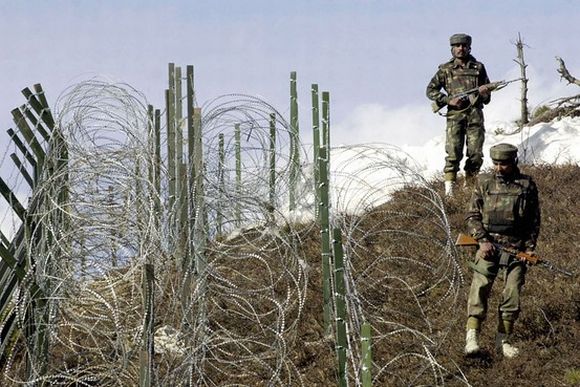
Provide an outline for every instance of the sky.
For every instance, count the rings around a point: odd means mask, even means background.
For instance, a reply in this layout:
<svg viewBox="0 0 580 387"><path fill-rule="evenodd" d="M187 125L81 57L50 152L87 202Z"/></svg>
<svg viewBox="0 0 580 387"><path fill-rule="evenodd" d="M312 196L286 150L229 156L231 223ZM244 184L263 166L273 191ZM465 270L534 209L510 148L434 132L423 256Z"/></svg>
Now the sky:
<svg viewBox="0 0 580 387"><path fill-rule="evenodd" d="M148 103L162 108L169 63L194 66L197 98L199 105L223 94L240 93L260 96L287 116L289 111L289 79L291 71L297 71L301 137L305 143L311 142L310 87L315 82L321 90L330 92L331 140L333 145L379 142L410 146L423 144L444 131L444 118L434 115L425 96L425 87L439 65L450 57L448 38L452 33L463 32L473 35L472 54L485 64L492 81L519 77L514 43L519 33L524 41L530 92L528 96L532 108L558 97L579 93L577 87L559 79L555 56L562 57L573 74L580 76L580 57L576 37L580 35L580 8L577 1L556 0L552 1L429 1L315 0L277 1L255 0L233 1L207 0L187 1L115 0L34 0L20 1L0 0L0 86L0 126L6 129L13 127L10 111L24 102L19 90L37 83L42 83L51 104L71 85L96 76L128 84L145 94ZM520 85L513 84L496 94L485 112L488 126L493 128L494 122L518 118ZM0 147L5 149L6 137L0 135Z"/></svg>
<svg viewBox="0 0 580 387"><path fill-rule="evenodd" d="M125 83L140 91L155 108L163 108L169 63L194 66L197 101L199 105L225 94L238 93L260 96L288 118L290 71L297 71L301 137L304 143L311 143L310 87L316 82L321 91L330 91L331 146L379 143L395 145L409 153L426 174L441 171L444 163L443 138L445 119L432 113L424 89L438 66L450 58L449 35L460 32L473 35L472 54L484 63L492 80L518 78L520 70L517 64L515 42L519 35L524 40L529 86L529 101L531 109L559 97L578 94L578 88L559 78L555 56L563 57L572 75L580 77L580 53L577 42L580 31L580 9L578 1L557 0L447 1L297 0L293 1L153 0L32 0L22 1L0 0L0 126L6 130L14 127L10 111L25 102L20 90L41 82L52 107L69 86L95 77ZM496 133L511 130L520 110L520 85L515 83L494 94L491 103L485 108L487 135L486 149L500 139L526 147L523 137L497 137ZM577 143L578 131L575 125L560 127L541 127L523 132L538 143L537 154L542 157L580 148ZM0 174L8 183L16 175L7 155L8 137L0 134ZM568 158L578 161L580 156L574 154Z"/></svg>

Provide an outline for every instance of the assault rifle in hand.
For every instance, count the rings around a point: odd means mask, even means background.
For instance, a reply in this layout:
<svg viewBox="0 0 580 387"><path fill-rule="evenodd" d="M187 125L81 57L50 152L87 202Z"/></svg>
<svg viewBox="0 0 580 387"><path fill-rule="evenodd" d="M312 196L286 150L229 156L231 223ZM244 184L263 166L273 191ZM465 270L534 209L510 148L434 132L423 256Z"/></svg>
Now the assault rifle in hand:
<svg viewBox="0 0 580 387"><path fill-rule="evenodd" d="M481 86L486 86L490 92L500 90L507 86L508 84L522 80L524 78L516 78L518 79L507 80L503 80L486 84ZM470 95L475 94L479 92L479 87L474 87L476 88L469 89L463 92L449 96L449 100L456 98L459 98L461 102L468 100ZM433 112L436 113L444 106L438 106L435 102L432 104Z"/></svg>
<svg viewBox="0 0 580 387"><path fill-rule="evenodd" d="M497 243L492 242L495 247L499 249L508 253L517 259L530 265L538 265L546 268L552 271L555 271L570 277L574 277L572 273L559 268L555 266L551 263L535 255L530 254L512 249L507 248ZM479 242L475 239L468 235L460 233L455 244L458 246L478 246Z"/></svg>

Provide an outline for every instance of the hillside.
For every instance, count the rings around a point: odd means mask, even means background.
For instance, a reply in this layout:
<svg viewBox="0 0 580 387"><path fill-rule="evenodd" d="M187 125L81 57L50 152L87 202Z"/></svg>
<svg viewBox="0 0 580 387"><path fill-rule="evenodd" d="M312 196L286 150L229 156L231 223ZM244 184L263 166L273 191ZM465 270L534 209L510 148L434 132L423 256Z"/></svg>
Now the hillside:
<svg viewBox="0 0 580 387"><path fill-rule="evenodd" d="M570 386L580 384L580 364L578 360L580 337L580 283L577 278L569 278L538 267L529 271L523 292L522 313L516 327L516 339L523 355L515 359L505 361L493 352L493 339L495 332L495 311L501 287L501 279L494 285L493 296L490 306L490 318L484 328L482 340L484 351L480 358L468 359L463 356L465 314L465 308L470 278L467 261L473 252L468 249L459 252L461 269L465 276L460 286L457 301L447 317L450 322L448 336L434 354L438 362L448 371L437 384L455 386L470 384L474 386ZM580 244L576 239L580 232L578 215L580 211L576 199L580 194L580 190L575 182L580 175L580 168L576 165L555 166L543 165L522 168L523 172L533 175L540 189L543 223L537 253L564 269L577 273L576 252ZM305 321L315 321L319 324L301 324L299 331L300 340L311 344L306 346L299 343L295 346L296 357L306 358L310 361L301 363L305 379L319 386L336 385L335 374L329 369L333 363L330 344L322 339L321 324L320 277L314 274L310 279ZM428 369L422 377L417 377L415 367L406 368L394 363L391 375L374 381L376 386L423 385L433 385ZM453 235L464 230L463 215L469 192L462 190L445 204ZM406 194L399 191L386 206L411 213L415 211L412 201L405 200ZM410 313L397 315L397 321L403 326L413 326L417 317ZM313 270L320 266L315 255L317 241L313 239L307 247L311 254ZM398 244L408 244L407 249L412 249L414 238L398 239ZM319 337L319 345L314 346L312 336ZM412 309L412 305L399 305L400 309ZM380 250L387 250L390 246L374 246ZM441 182L434 181L433 187L443 186ZM402 342L401 346L409 346L409 342ZM467 382L461 380L461 373ZM382 359L373 358L379 363Z"/></svg>
<svg viewBox="0 0 580 387"><path fill-rule="evenodd" d="M361 316L372 325L373 386L417 386L421 385L476 386L570 386L579 383L580 301L580 281L539 268L531 268L523 294L523 310L515 335L523 355L510 361L499 358L492 350L495 313L483 330L483 356L470 360L463 356L466 297L470 278L466 263L473 251L459 250L447 257L445 239L463 231L464 208L469 194L465 189L444 204L445 211L441 215L425 204L438 198L429 194L440 190L441 181L433 181L423 188L408 186L394 193L389 201L363 214L347 216L342 220L348 266L349 331L351 336L348 371L351 386L357 384L359 370L354 369L359 353L354 325ZM337 386L334 335L324 336L322 311L320 229L310 222L277 229L251 228L232 238L218 239L207 248L209 270L205 291L196 282L190 284L191 294L180 294L179 273L164 256L156 275L155 301L156 354L152 363L157 385L179 385L191 377L195 385L292 386ZM141 270L139 266L107 273L100 280L64 290L52 343L47 381L69 386L92 385L135 385L139 371L139 352L142 315ZM577 198L580 194L577 182L580 170L578 165L523 167L523 171L535 176L541 195L543 222L538 253L566 270L577 273L576 255L579 231ZM21 385L26 375L22 355L26 349L20 339L11 358L2 360L2 385ZM501 283L495 286L490 310L495 309ZM162 345L158 334L166 331L165 339L173 344ZM449 223L450 234L441 227Z"/></svg>

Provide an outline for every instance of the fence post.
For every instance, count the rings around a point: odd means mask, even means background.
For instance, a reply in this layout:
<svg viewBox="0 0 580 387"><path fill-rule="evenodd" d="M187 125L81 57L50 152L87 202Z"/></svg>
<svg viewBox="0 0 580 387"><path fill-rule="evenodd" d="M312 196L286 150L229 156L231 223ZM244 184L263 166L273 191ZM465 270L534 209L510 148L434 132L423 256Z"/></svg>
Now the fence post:
<svg viewBox="0 0 580 387"><path fill-rule="evenodd" d="M223 133L219 133L218 138L218 198L217 202L216 227L216 231L217 235L222 235L223 211L222 204L225 192L225 180L224 176L225 162L224 135Z"/></svg>
<svg viewBox="0 0 580 387"><path fill-rule="evenodd" d="M270 117L270 144L269 165L270 172L269 179L269 203L271 207L270 212L274 211L276 204L276 191L275 187L276 183L276 114L271 112Z"/></svg>
<svg viewBox="0 0 580 387"><path fill-rule="evenodd" d="M41 121L43 121L51 130L54 128L55 124L54 120L50 111L48 103L41 85L39 84L35 84L34 87L36 94L32 93L29 88L22 89L22 92L30 106L34 109Z"/></svg>
<svg viewBox="0 0 580 387"><path fill-rule="evenodd" d="M290 132L291 130L290 154L291 166L290 164L289 199L289 210L291 211L295 209L296 203L296 189L299 167L300 167L299 152L299 132L298 109L297 84L296 75L296 71L291 72L290 91L291 96L290 105Z"/></svg>
<svg viewBox="0 0 580 387"><path fill-rule="evenodd" d="M187 238L188 234L187 219L187 173L183 158L183 142L184 138L183 129L184 125L182 95L182 72L180 66L175 66L175 121L176 133L175 144L176 148L175 156L176 170L175 172L177 177L175 186L176 192L176 225L175 229L177 238L177 250L176 255L183 260L187 260L186 255L187 255L188 243Z"/></svg>
<svg viewBox="0 0 580 387"><path fill-rule="evenodd" d="M340 387L347 387L346 359L348 346L346 324L347 315L345 295L345 287L344 256L342 244L341 230L338 228L333 228L334 268L335 300L336 310L336 347L338 362L338 378Z"/></svg>
<svg viewBox="0 0 580 387"><path fill-rule="evenodd" d="M40 177L40 168L37 167L37 163L31 152L28 150L22 141L14 131L13 129L8 129L7 132L10 138L26 159L31 166L33 171L35 186L38 181Z"/></svg>
<svg viewBox="0 0 580 387"><path fill-rule="evenodd" d="M196 228L196 224L203 225L203 210L202 206L204 205L203 184L204 173L203 160L202 135L202 117L201 108L193 108L194 117L193 138L194 143L193 154L193 164L192 168L193 172L192 176L193 180L193 194L194 216L193 220L194 224L192 239L199 237L195 234L201 229L206 227ZM193 242L193 250L197 250L197 244Z"/></svg>
<svg viewBox="0 0 580 387"><path fill-rule="evenodd" d="M153 385L152 377L154 354L154 268L153 264L148 263L144 265L143 280L143 299L145 316L144 317L144 326L141 351L140 354L140 372L139 387L148 387Z"/></svg>
<svg viewBox="0 0 580 387"><path fill-rule="evenodd" d="M195 143L196 133L201 131L201 114L196 114L194 106L194 68L191 64L186 67L186 84L187 104L186 109L187 119L188 155L187 159L188 163L188 176L187 180L188 184L187 190L188 194L188 241L189 245L188 250L187 262L185 262L184 272L189 274L194 265L194 261L193 256L195 247L193 244L194 226L196 215L195 202L194 198L196 169L195 164Z"/></svg>
<svg viewBox="0 0 580 387"><path fill-rule="evenodd" d="M241 194L241 139L240 124L236 123L234 128L235 148L235 159L236 181L236 195L238 199L235 204L235 223L238 228L241 224L241 210L240 203L239 199Z"/></svg>
<svg viewBox="0 0 580 387"><path fill-rule="evenodd" d="M24 117L19 109L13 109L12 112L13 120L16 125L20 130L25 140L28 144L36 157L38 164L44 165L44 161L46 156L44 151L38 140L34 134L32 130L27 123Z"/></svg>
<svg viewBox="0 0 580 387"><path fill-rule="evenodd" d="M368 322L364 322L361 327L361 360L362 364L361 371L362 387L372 387L372 350L371 331L371 327Z"/></svg>
<svg viewBox="0 0 580 387"><path fill-rule="evenodd" d="M166 108L167 130L167 149L168 171L168 176L169 212L168 217L170 228L173 231L174 219L174 215L173 217L176 191L175 158L175 142L174 111L174 98L172 89L166 89ZM172 246L174 237L171 234L169 244Z"/></svg>
<svg viewBox="0 0 580 387"><path fill-rule="evenodd" d="M330 97L329 92L325 91L322 94L322 141L323 145L327 147L328 151L327 157L330 161L330 114L329 110Z"/></svg>
<svg viewBox="0 0 580 387"><path fill-rule="evenodd" d="M319 180L319 170L318 163L320 143L320 130L319 107L319 102L318 85L313 83L311 87L312 107L312 117L313 139L313 170L315 186L314 187L314 206L315 216L317 217L319 213L319 194L317 185Z"/></svg>
<svg viewBox="0 0 580 387"><path fill-rule="evenodd" d="M332 332L331 318L332 314L331 281L330 258L331 254L329 220L329 195L328 178L327 151L326 147L322 146L319 153L319 161L320 179L319 183L320 209L321 243L322 247L323 301L323 314L325 335L330 335Z"/></svg>

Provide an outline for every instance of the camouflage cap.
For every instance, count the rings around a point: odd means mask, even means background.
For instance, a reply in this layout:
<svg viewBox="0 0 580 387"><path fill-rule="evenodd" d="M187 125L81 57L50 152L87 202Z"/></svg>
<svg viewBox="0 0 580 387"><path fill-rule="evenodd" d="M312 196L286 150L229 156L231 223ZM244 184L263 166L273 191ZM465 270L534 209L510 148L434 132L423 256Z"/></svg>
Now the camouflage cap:
<svg viewBox="0 0 580 387"><path fill-rule="evenodd" d="M466 44L470 46L472 41L472 37L468 35L463 33L458 33L453 35L450 38L450 45L459 44L461 43Z"/></svg>
<svg viewBox="0 0 580 387"><path fill-rule="evenodd" d="M503 143L492 146L490 149L490 156L492 160L497 161L514 161L517 156L518 148L510 144L506 143Z"/></svg>

